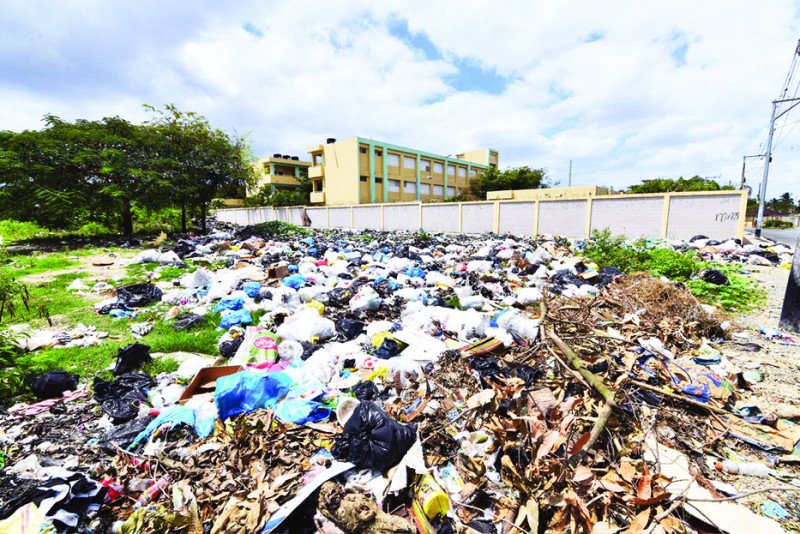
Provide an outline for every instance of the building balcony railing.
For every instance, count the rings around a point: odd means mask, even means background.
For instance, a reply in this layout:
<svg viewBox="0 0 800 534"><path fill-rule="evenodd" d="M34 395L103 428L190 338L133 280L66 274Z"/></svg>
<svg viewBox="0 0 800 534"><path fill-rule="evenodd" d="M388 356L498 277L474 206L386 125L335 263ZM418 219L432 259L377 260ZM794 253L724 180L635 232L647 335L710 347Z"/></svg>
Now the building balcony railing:
<svg viewBox="0 0 800 534"><path fill-rule="evenodd" d="M316 178L324 178L324 166L320 165L310 167L308 172L309 178L315 179Z"/></svg>
<svg viewBox="0 0 800 534"><path fill-rule="evenodd" d="M313 204L320 204L325 202L325 192L320 191L322 192L311 192L310 195L310 202Z"/></svg>

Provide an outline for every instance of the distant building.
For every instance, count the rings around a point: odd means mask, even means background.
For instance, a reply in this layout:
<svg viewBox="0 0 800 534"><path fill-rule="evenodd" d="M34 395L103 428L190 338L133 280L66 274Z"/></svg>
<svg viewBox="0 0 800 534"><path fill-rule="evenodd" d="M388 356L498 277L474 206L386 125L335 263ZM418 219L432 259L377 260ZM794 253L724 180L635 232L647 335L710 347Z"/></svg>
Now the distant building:
<svg viewBox="0 0 800 534"><path fill-rule="evenodd" d="M298 178L304 177L308 177L308 169L311 165L311 162L305 161L301 161L298 156L294 156L275 154L272 157L262 158L255 164L257 179L256 186L247 188L247 196L255 195L263 186L271 186L273 191L282 189L287 190L294 190L299 183Z"/></svg>
<svg viewBox="0 0 800 534"><path fill-rule="evenodd" d="M439 201L466 191L469 179L491 167L496 168L498 164L498 152L488 148L461 153L451 157L359 137L342 140L328 139L326 144L314 145L307 150L311 157L311 166L307 173L312 182L311 202L315 204L338 205L381 203L411 201Z"/></svg>
<svg viewBox="0 0 800 534"><path fill-rule="evenodd" d="M559 199L563 200L574 199L583 199L596 196L613 194L609 188L597 186L575 186L571 187L558 187L534 189L514 190L488 191L486 196L486 200L550 200Z"/></svg>

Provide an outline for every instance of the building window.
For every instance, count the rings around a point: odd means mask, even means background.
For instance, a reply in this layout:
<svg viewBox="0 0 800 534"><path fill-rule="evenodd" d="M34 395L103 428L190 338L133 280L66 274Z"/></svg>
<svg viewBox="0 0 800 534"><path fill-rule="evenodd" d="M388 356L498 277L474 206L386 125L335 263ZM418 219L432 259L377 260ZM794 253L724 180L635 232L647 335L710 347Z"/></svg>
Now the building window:
<svg viewBox="0 0 800 534"><path fill-rule="evenodd" d="M360 176L360 182L366 182L368 181L368 177L366 176Z"/></svg>
<svg viewBox="0 0 800 534"><path fill-rule="evenodd" d="M400 191L400 182L399 180L395 180L389 179L387 183L388 183L388 192L393 193L399 193Z"/></svg>
<svg viewBox="0 0 800 534"><path fill-rule="evenodd" d="M359 146L359 150L361 154L367 154L367 147L365 147L361 146L360 148Z"/></svg>
<svg viewBox="0 0 800 534"><path fill-rule="evenodd" d="M475 177L477 174L477 170L472 168L469 170L469 174L470 178Z"/></svg>
<svg viewBox="0 0 800 534"><path fill-rule="evenodd" d="M404 192L408 194L416 194L416 182L411 181L407 181L405 182L404 183Z"/></svg>
<svg viewBox="0 0 800 534"><path fill-rule="evenodd" d="M375 181L376 184L381 184L383 183L383 179L381 178L376 178Z"/></svg>
<svg viewBox="0 0 800 534"><path fill-rule="evenodd" d="M422 170L425 172L430 173L431 169L431 162L428 160L422 160Z"/></svg>
<svg viewBox="0 0 800 534"><path fill-rule="evenodd" d="M442 196L443 194L443 186L441 185L434 185L433 188L433 194L437 196Z"/></svg>
<svg viewBox="0 0 800 534"><path fill-rule="evenodd" d="M443 164L440 162L434 162L434 173L441 174L443 173Z"/></svg>
<svg viewBox="0 0 800 534"><path fill-rule="evenodd" d="M400 165L400 156L397 154L389 153L388 156L388 165L394 167L399 167Z"/></svg>
<svg viewBox="0 0 800 534"><path fill-rule="evenodd" d="M456 191L454 187L447 186L447 196L449 197L454 196L456 195Z"/></svg>
<svg viewBox="0 0 800 534"><path fill-rule="evenodd" d="M447 175L450 176L454 176L455 174L455 166L453 165L448 165L447 168Z"/></svg>
<svg viewBox="0 0 800 534"><path fill-rule="evenodd" d="M430 195L430 184L420 184L420 194L423 195Z"/></svg>
<svg viewBox="0 0 800 534"><path fill-rule="evenodd" d="M319 192L321 192L323 189L323 184L321 180L314 182L314 191Z"/></svg>
<svg viewBox="0 0 800 534"><path fill-rule="evenodd" d="M458 167L457 173L458 171L458 177L466 177L466 168L462 167Z"/></svg>
<svg viewBox="0 0 800 534"><path fill-rule="evenodd" d="M375 150L375 156L378 157L382 157L382 150Z"/></svg>
<svg viewBox="0 0 800 534"><path fill-rule="evenodd" d="M414 170L416 169L416 159L412 157L406 156L404 156L403 161L403 165L405 169Z"/></svg>

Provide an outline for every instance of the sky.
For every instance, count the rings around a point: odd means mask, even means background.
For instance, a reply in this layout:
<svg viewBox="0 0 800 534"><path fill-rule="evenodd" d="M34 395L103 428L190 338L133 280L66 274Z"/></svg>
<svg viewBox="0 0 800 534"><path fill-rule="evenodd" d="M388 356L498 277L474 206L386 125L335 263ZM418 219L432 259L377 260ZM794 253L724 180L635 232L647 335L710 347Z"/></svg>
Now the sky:
<svg viewBox="0 0 800 534"><path fill-rule="evenodd" d="M69 120L119 115L133 121L147 120L143 104L170 104L205 115L214 126L248 138L259 157L277 153L306 156L305 149L328 138L368 137L445 155L487 146L499 150L501 168L525 165L545 168L551 180L567 186L570 159L573 163L572 184L624 187L644 179L699 175L739 184L743 156L763 153L772 100L781 96L800 33L800 3L786 0L753 1L503 1L285 1L53 1L3 0L0 10L0 130L40 129L45 113ZM789 191L800 196L800 105L779 120L767 198ZM747 165L748 184L757 187L763 172L763 159L751 158ZM800 67L787 94L793 97L800 77Z"/></svg>

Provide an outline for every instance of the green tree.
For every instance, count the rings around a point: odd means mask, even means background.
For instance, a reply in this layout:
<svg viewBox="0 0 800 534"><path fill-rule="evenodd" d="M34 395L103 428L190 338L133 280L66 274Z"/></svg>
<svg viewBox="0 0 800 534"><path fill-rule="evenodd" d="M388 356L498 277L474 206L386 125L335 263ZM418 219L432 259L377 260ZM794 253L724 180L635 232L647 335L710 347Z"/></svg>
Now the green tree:
<svg viewBox="0 0 800 534"><path fill-rule="evenodd" d="M160 110L150 106L145 107L156 116L146 123L157 131L162 156L158 165L174 193L175 202L181 209L181 229L186 232L187 208L195 208L200 212L201 231L206 232L206 215L209 204L220 191L238 190L243 195L245 184L254 179L254 173L245 139L235 136L230 136L221 130L212 128L206 118L193 112L183 112L170 104Z"/></svg>
<svg viewBox="0 0 800 534"><path fill-rule="evenodd" d="M771 199L765 203L766 207L773 211L781 213L793 213L798 210L792 195L790 192L785 192L780 197Z"/></svg>
<svg viewBox="0 0 800 534"><path fill-rule="evenodd" d="M535 169L528 166L523 166L500 171L495 168L490 168L479 174L470 180L468 188L470 196L477 199L485 199L487 191L534 189L550 187L544 168Z"/></svg>
<svg viewBox="0 0 800 534"><path fill-rule="evenodd" d="M663 193L672 192L733 190L735 186L729 185L721 185L713 179L703 178L697 175L685 180L682 176L676 179L664 178L660 178L648 180L643 180L641 184L634 185L629 187L628 192L637 194L644 193Z"/></svg>

